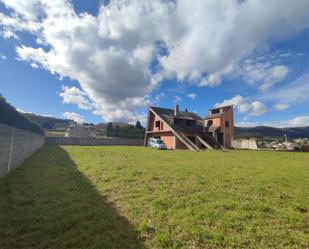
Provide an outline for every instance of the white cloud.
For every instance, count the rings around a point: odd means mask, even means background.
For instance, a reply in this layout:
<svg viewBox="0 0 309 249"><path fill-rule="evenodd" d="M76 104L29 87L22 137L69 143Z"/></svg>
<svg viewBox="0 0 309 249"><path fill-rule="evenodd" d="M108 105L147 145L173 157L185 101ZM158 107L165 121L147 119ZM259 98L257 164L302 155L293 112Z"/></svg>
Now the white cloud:
<svg viewBox="0 0 309 249"><path fill-rule="evenodd" d="M52 115L48 114L39 114L27 111L21 110L23 109L16 108L17 111L21 113L27 114L31 114L47 117L54 117Z"/></svg>
<svg viewBox="0 0 309 249"><path fill-rule="evenodd" d="M0 24L3 33L8 37L17 36L19 31L28 31L37 37L37 44L32 46L18 45L16 51L19 59L27 61L35 67L40 67L60 76L60 78L68 77L79 82L81 89L93 103L96 114L100 115L106 120L119 120L130 121L135 120L143 114L142 108L148 105L149 101L148 97L161 79L176 77L179 81L186 80L200 86L212 86L220 84L223 76L227 76L237 69L240 62L247 58L258 48L271 40L280 39L309 27L309 17L307 12L309 5L307 0L292 1L288 0L212 1L187 0L165 1L138 0L134 1L112 1L106 6L101 6L97 17L86 13L76 14L70 0L58 0L54 1L44 0L23 1L17 0L1 0L12 12L9 16L1 13ZM282 69L276 69L269 79L267 88L273 85L278 78L284 74ZM149 66L154 56L158 57L160 70L155 74L151 73ZM158 55L154 44L159 41L166 46L167 54Z"/></svg>
<svg viewBox="0 0 309 249"><path fill-rule="evenodd" d="M13 32L10 30L2 30L4 31L0 31L0 36L1 36L6 39L12 38L17 39L19 39L17 35Z"/></svg>
<svg viewBox="0 0 309 249"><path fill-rule="evenodd" d="M215 86L220 85L222 80L221 79L221 75L217 73L212 73L214 74L211 74L207 77L205 77L201 79L199 84L197 85L201 87L206 86L211 86L211 87Z"/></svg>
<svg viewBox="0 0 309 249"><path fill-rule="evenodd" d="M167 95L163 92L160 93L155 95L153 99L154 99L151 104L154 105L159 105L160 101Z"/></svg>
<svg viewBox="0 0 309 249"><path fill-rule="evenodd" d="M179 96L174 96L173 99L174 103L177 104L181 102L182 98Z"/></svg>
<svg viewBox="0 0 309 249"><path fill-rule="evenodd" d="M298 127L305 126L309 126L309 116L298 116L292 119L287 121L287 126L300 126Z"/></svg>
<svg viewBox="0 0 309 249"><path fill-rule="evenodd" d="M267 108L266 107L262 102L258 101L253 101L251 104L251 109L249 114L253 116L259 116L265 114L267 112Z"/></svg>
<svg viewBox="0 0 309 249"><path fill-rule="evenodd" d="M78 105L79 108L85 110L91 110L93 109L93 105L87 98L87 94L76 87L73 87L63 86L62 91L59 95L60 96L63 98L63 103L68 104L74 104Z"/></svg>
<svg viewBox="0 0 309 249"><path fill-rule="evenodd" d="M230 105L234 105L235 108L241 113L245 113L251 116L259 116L264 114L268 111L267 108L264 103L263 103L259 101L253 101L249 98L247 96L247 98L240 95L237 95L230 99L225 100L221 103L219 103L215 104L215 107Z"/></svg>
<svg viewBox="0 0 309 249"><path fill-rule="evenodd" d="M288 75L289 71L288 67L284 65L276 65L277 61L276 57L280 57L280 55L276 56L277 55L266 55L264 56L258 56L257 58L249 59L244 60L240 65L237 74L246 82L254 85L258 85L261 91L265 91L277 84L285 80Z"/></svg>
<svg viewBox="0 0 309 249"><path fill-rule="evenodd" d="M195 93L190 93L186 95L187 97L193 100L195 100L197 96L197 94Z"/></svg>
<svg viewBox="0 0 309 249"><path fill-rule="evenodd" d="M169 55L161 59L165 74L176 76L179 80L190 79L195 79L199 85L213 85L220 84L221 77L232 72L237 66L239 62L246 58L254 51L262 45L270 40L290 34L299 30L308 25L309 18L304 8L309 8L309 2L305 1L297 1L297 3L288 1L265 1L261 0L241 1L185 1L178 1L177 10L171 14L173 19L174 31L170 31L168 38L166 42L169 49ZM207 78L202 76L205 71L209 75Z"/></svg>
<svg viewBox="0 0 309 249"><path fill-rule="evenodd" d="M30 114L35 114L32 112L24 111L24 110L17 108L16 109L17 111L21 113Z"/></svg>
<svg viewBox="0 0 309 249"><path fill-rule="evenodd" d="M294 81L273 91L269 93L264 94L260 97L264 100L271 101L276 101L285 104L290 104L290 105L294 104L309 103L309 73L306 73Z"/></svg>
<svg viewBox="0 0 309 249"><path fill-rule="evenodd" d="M289 104L279 103L277 104L275 104L274 107L275 110L280 111L284 110L288 108L289 108Z"/></svg>
<svg viewBox="0 0 309 249"><path fill-rule="evenodd" d="M285 127L300 127L309 126L309 116L296 116L295 118L284 120L269 122L240 122L236 124L236 126L245 127L265 126L278 127L280 128Z"/></svg>
<svg viewBox="0 0 309 249"><path fill-rule="evenodd" d="M8 58L6 56L0 53L0 57L2 60L6 60Z"/></svg>
<svg viewBox="0 0 309 249"><path fill-rule="evenodd" d="M265 81L261 84L260 89L264 91L271 87L277 83L285 79L288 74L289 70L287 66L279 65L281 66L276 66L272 68L269 74L265 77Z"/></svg>
<svg viewBox="0 0 309 249"><path fill-rule="evenodd" d="M77 113L73 112L66 112L62 114L64 115L62 116L66 119L69 119L81 124L85 122L84 117Z"/></svg>

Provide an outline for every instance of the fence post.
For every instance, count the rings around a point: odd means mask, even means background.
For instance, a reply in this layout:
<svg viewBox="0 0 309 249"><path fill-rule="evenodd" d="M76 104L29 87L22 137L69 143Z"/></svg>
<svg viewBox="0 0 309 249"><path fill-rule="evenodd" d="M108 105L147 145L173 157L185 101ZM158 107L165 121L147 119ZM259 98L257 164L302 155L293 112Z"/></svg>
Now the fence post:
<svg viewBox="0 0 309 249"><path fill-rule="evenodd" d="M28 132L25 137L24 143L25 157L26 159L28 155Z"/></svg>
<svg viewBox="0 0 309 249"><path fill-rule="evenodd" d="M9 158L8 162L7 173L11 172L10 171L12 157L13 151L14 142L15 132L15 128L13 128L12 133L11 141L10 145Z"/></svg>

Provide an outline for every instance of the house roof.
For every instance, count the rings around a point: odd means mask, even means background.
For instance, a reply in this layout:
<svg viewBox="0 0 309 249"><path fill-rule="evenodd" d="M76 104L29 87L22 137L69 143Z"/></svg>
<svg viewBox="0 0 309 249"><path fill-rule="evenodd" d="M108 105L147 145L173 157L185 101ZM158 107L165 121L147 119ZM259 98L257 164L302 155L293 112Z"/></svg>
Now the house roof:
<svg viewBox="0 0 309 249"><path fill-rule="evenodd" d="M220 106L215 108L209 109L209 111L223 108L229 107L233 107L235 105L223 105L225 106Z"/></svg>
<svg viewBox="0 0 309 249"><path fill-rule="evenodd" d="M179 114L176 116L174 116L174 111L175 110L171 109L156 107L150 107L151 110L156 114L165 122L171 127L176 130L181 131L191 131L196 132L205 130L202 124L202 119L200 116L193 112L187 112L179 111ZM194 126L189 127L184 125L178 124L174 124L174 119L195 120L197 121L196 125Z"/></svg>

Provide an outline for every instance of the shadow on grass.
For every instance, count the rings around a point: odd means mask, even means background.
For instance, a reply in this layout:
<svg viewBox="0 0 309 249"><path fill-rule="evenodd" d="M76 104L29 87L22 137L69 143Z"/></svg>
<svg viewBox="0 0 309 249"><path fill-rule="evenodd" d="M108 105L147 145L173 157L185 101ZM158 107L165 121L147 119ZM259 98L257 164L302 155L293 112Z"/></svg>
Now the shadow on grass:
<svg viewBox="0 0 309 249"><path fill-rule="evenodd" d="M138 234L125 217L120 216L112 204L105 199L79 170L66 152L60 146L46 146L25 162L20 168L9 175L0 179L0 249L13 248L55 248L59 249L66 248L96 248L101 249L124 248L146 248Z"/></svg>

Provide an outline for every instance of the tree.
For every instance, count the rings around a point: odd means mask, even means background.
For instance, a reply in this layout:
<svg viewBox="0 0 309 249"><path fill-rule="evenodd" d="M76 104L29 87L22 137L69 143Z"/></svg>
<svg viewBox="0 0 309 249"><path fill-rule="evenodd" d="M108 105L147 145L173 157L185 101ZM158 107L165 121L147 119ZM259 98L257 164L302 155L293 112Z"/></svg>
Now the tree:
<svg viewBox="0 0 309 249"><path fill-rule="evenodd" d="M139 120L138 120L135 125L135 128L138 129L143 129L143 127L140 122Z"/></svg>
<svg viewBox="0 0 309 249"><path fill-rule="evenodd" d="M113 126L111 122L110 121L107 125L106 130L106 134L109 138L110 135L111 137L113 133Z"/></svg>

